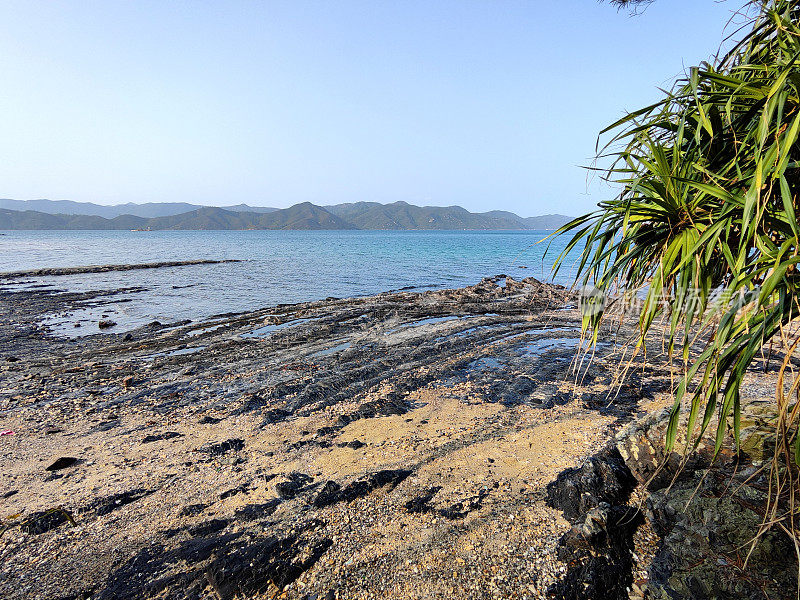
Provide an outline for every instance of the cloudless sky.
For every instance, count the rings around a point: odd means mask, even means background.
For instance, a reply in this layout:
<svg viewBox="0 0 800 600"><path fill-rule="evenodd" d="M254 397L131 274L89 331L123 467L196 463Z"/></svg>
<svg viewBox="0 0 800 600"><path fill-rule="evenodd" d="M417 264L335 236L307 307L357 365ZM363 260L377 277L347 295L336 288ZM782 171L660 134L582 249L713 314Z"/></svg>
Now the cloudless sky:
<svg viewBox="0 0 800 600"><path fill-rule="evenodd" d="M624 113L658 99L657 86L666 86L687 67L710 57L718 48L727 21L742 0L658 0L637 18L594 0L486 0L172 1L6 0L0 3L0 197L65 199L103 203L181 201L219 206L241 203L282 208L304 200L320 204L367 201L463 206L472 211L507 209L526 216L545 213L580 214L614 191L588 179L581 166L591 163L598 131Z"/></svg>

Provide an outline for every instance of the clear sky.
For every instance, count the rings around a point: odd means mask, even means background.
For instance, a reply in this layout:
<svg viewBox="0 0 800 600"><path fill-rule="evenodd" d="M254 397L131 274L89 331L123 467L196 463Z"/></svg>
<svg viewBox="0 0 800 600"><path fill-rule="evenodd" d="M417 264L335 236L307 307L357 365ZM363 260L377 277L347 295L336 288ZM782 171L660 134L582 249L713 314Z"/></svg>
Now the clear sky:
<svg viewBox="0 0 800 600"><path fill-rule="evenodd" d="M0 197L66 199L101 203L182 201L212 205L248 204L283 207L306 200L319 204L367 201L463 206L470 210L507 209L525 215L584 212L614 191L588 180L583 168L593 156L597 131L623 114L658 98L657 88L717 50L727 20L742 1L659 0L635 19L595 0L483 0L174 1L6 0L0 3Z"/></svg>

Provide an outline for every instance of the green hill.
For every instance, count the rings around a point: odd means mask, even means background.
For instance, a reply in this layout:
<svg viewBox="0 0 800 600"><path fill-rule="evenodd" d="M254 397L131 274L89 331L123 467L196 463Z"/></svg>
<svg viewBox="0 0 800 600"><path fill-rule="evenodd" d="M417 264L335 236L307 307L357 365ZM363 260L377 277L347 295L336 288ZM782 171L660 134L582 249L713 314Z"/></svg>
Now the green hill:
<svg viewBox="0 0 800 600"><path fill-rule="evenodd" d="M232 210L215 207L203 207L178 214L148 218L131 215L123 215L107 218L95 215L55 214L30 210L20 211L0 208L0 230L33 230L37 229L64 230L119 230L140 229L163 230L243 230L248 229L331 230L354 229L379 230L494 230L553 229L567 222L570 218L559 215L525 218L506 211L494 211L487 213L472 213L461 207L419 207L401 201L385 205L372 202L362 202L323 207L306 202L284 209L278 209L267 212Z"/></svg>

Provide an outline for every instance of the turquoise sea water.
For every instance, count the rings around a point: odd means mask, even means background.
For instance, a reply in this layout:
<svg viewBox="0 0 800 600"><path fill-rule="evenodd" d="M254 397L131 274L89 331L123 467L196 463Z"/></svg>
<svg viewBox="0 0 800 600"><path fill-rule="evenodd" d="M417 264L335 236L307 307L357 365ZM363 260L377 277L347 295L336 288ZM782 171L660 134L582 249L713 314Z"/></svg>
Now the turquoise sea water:
<svg viewBox="0 0 800 600"><path fill-rule="evenodd" d="M239 259L244 262L172 268L37 278L14 284L11 289L41 284L72 291L143 286L146 290L126 295L131 300L104 307L131 325L151 320L200 319L214 314L251 310L281 303L290 303L327 298L359 296L400 289L419 290L460 287L497 274L550 280L550 267L566 241L556 238L545 258L547 232L471 231L169 231L147 232L113 231L7 231L0 235L0 271L99 264L145 263L164 260ZM570 284L566 271L556 280L560 283Z"/></svg>

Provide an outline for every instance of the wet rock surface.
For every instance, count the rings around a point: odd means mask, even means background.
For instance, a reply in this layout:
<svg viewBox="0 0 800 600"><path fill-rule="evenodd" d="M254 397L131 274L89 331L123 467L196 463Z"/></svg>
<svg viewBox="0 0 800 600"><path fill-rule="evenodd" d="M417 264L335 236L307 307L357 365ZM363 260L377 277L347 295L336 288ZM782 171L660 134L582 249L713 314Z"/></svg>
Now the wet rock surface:
<svg viewBox="0 0 800 600"><path fill-rule="evenodd" d="M387 293L372 297L281 306L193 323L151 324L125 334L109 330L76 339L60 338L42 324L41 315L103 301L105 291L67 294L51 290L0 291L0 346L17 361L0 361L0 408L15 435L0 438L0 489L19 492L0 501L1 516L32 515L60 505L75 515L76 527L61 525L37 535L14 529L1 539L0 594L5 598L230 598L234 597L341 598L543 598L568 568L558 557L559 542L573 525L546 503L546 484L600 449L618 427L635 417L642 401L660 394L650 379L630 389L617 407L607 396L616 359L607 343L578 386L569 368L577 353L579 320L567 291L531 280L495 277L461 290ZM585 473L594 490L609 489L596 503L572 502L583 517L608 502L611 516L595 514L592 523L615 518L613 489L599 468L597 478ZM43 468L58 455L79 459L71 467L48 474ZM591 536L592 544L620 545L613 534Z"/></svg>

